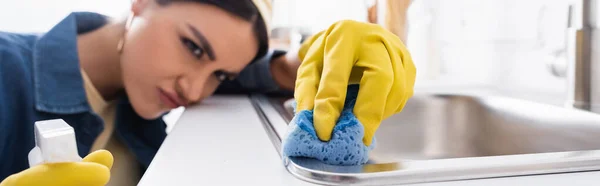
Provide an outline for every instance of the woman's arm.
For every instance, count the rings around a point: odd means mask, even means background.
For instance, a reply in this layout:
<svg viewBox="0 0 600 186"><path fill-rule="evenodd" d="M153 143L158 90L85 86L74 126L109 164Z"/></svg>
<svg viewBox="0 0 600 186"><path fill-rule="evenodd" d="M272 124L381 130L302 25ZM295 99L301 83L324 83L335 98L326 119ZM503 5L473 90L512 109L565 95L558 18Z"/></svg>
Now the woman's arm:
<svg viewBox="0 0 600 186"><path fill-rule="evenodd" d="M228 94L251 93L290 93L294 88L296 73L299 63L296 57L291 57L295 52L290 52L279 50L275 50L271 49L266 56L246 67L235 80L229 81L225 81L219 86L215 92L215 94Z"/></svg>
<svg viewBox="0 0 600 186"><path fill-rule="evenodd" d="M292 91L294 90L298 67L300 66L300 61L298 57L298 51L288 51L286 54L273 59L271 63L271 72L274 79L278 86L285 90Z"/></svg>

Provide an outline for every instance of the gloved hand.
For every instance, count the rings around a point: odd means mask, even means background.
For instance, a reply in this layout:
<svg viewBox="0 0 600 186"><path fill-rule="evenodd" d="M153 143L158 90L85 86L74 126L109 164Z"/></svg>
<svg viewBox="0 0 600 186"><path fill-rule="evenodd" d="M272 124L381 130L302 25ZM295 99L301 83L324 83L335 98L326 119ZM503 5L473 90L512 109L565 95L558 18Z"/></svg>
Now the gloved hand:
<svg viewBox="0 0 600 186"><path fill-rule="evenodd" d="M110 152L103 150L97 150L85 157L82 162L54 163L40 164L10 176L0 183L0 186L80 186L84 185L89 186L104 186L109 181L110 175L110 169L113 163L113 157Z"/></svg>
<svg viewBox="0 0 600 186"><path fill-rule="evenodd" d="M359 84L359 91L353 112L364 127L365 135L362 140L365 145L369 146L376 131L382 121L392 115L401 111L409 98L412 97L416 73L416 68L406 47L397 36L378 25L347 20L334 23L327 29L316 34L303 43L299 49L298 56L302 62L298 70L294 96L297 103L297 110L314 110L313 122L318 138L323 141L328 141L342 109L348 84Z"/></svg>

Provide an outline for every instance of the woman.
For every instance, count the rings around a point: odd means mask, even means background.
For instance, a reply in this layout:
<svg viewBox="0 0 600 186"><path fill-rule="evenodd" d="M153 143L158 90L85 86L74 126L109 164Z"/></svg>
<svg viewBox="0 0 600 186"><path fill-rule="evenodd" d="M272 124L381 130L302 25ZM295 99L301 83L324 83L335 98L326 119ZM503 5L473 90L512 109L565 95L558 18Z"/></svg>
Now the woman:
<svg viewBox="0 0 600 186"><path fill-rule="evenodd" d="M0 174L1 186L26 185L127 185L135 185L147 167L166 136L164 123L161 118L168 110L181 106L194 105L215 92L230 93L291 91L295 89L296 71L300 66L297 53L268 50L268 39L264 21L251 0L135 0L132 5L130 16L121 20L114 20L95 13L83 12L70 14L48 32L40 36L11 33L0 33L0 138ZM34 146L33 125L35 121L62 118L75 129L79 154L84 157L84 162L45 164L28 167L27 154ZM303 100L313 99L317 104L320 93L315 88L319 85L305 82L317 82L320 76L308 76L328 71L324 51L319 51L327 39L330 44L354 38L356 33L389 34L381 29L364 30L361 24L353 22L342 22L329 30L318 34L300 50L300 56L308 62L302 64L300 92L308 92ZM408 76L402 75L402 82L407 83L405 90L392 95L401 95L403 102L393 101L401 106L411 94L414 81L414 68L408 54L401 50L397 50L404 54L403 60L408 69ZM384 61L396 59L398 55L376 46L372 54L384 54ZM353 51L332 49L330 56L354 56ZM398 83L397 76L388 74L374 79ZM332 130L335 120L330 118L322 131ZM377 43L391 41L395 43L400 41L396 38L380 38ZM375 110L368 115L384 115L383 111ZM323 74L323 78L330 76L345 78L341 75ZM348 62L348 75L353 65ZM305 104L306 108L312 109L312 104ZM328 36L340 38L328 40ZM389 88L382 92L390 93ZM355 43L347 46L359 46Z"/></svg>

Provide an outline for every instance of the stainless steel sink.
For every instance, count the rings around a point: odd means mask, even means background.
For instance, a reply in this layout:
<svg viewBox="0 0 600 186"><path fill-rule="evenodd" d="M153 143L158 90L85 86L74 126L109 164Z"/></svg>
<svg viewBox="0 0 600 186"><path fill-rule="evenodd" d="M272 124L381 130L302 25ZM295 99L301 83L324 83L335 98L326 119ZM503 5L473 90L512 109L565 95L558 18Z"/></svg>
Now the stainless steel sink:
<svg viewBox="0 0 600 186"><path fill-rule="evenodd" d="M411 98L402 112L393 116L382 123L376 134L377 146L370 154L370 159L367 164L358 166L337 166L325 164L313 159L303 158L282 158L284 164L289 172L298 178L314 183L330 185L385 185L499 177L581 171L600 170L600 115L584 111L559 107L510 98L478 95L428 94L419 94ZM261 95L253 95L252 100L275 147L279 150L289 122L293 116L289 97L268 97Z"/></svg>

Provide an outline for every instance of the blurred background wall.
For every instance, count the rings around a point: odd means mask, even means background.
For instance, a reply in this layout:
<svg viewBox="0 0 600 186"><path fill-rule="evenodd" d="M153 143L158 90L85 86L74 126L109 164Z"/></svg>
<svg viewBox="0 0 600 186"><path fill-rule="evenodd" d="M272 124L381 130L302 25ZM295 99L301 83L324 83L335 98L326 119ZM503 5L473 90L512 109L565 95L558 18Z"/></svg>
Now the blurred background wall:
<svg viewBox="0 0 600 186"><path fill-rule="evenodd" d="M549 63L565 63L564 49L567 20L568 0L455 0L451 1L441 0L417 0L412 3L408 13L408 42L419 68L419 81L424 82L438 81L453 84L483 86L508 94L525 94L541 96L564 97L566 84L565 79L551 74L548 68Z"/></svg>

